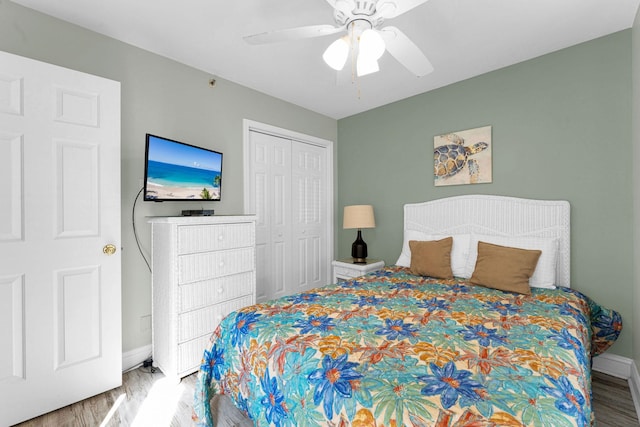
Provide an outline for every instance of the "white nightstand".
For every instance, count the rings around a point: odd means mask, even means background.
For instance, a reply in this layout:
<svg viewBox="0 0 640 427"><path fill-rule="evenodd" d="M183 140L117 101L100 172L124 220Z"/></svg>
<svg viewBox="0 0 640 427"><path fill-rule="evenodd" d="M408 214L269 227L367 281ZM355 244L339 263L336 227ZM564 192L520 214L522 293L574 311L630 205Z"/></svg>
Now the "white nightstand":
<svg viewBox="0 0 640 427"><path fill-rule="evenodd" d="M337 260L332 261L333 273L333 283L337 283L338 279L349 279L355 277L361 276L384 267L385 264L383 260L369 259L368 258L365 264L354 264L351 257L347 259Z"/></svg>

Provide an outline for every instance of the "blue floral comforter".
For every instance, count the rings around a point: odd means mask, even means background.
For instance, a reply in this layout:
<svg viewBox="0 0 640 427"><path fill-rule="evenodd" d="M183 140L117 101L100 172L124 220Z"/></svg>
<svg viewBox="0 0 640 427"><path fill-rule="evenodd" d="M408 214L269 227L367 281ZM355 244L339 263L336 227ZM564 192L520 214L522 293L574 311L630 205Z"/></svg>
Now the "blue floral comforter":
<svg viewBox="0 0 640 427"><path fill-rule="evenodd" d="M622 327L619 313L599 306L584 295L571 289L533 289L530 297L471 285L461 280L439 280L410 275L404 267L389 267L367 276L245 308L227 316L213 335L209 349L205 350L197 382L193 416L198 425L212 425L209 402L214 393L224 393L258 425L293 426L524 426L584 426L592 424L590 357L606 350L617 339Z"/></svg>

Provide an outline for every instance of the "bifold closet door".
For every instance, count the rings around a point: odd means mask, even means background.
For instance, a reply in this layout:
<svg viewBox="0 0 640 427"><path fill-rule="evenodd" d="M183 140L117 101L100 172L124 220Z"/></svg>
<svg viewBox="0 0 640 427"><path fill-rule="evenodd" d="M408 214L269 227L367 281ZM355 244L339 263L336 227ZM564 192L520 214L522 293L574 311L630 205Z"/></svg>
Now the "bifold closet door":
<svg viewBox="0 0 640 427"><path fill-rule="evenodd" d="M249 152L249 196L246 211L257 215L256 236L257 272L256 291L256 301L259 302L329 284L328 269L330 262L327 245L329 230L327 202L329 196L327 180L327 150L323 147L256 131L250 131Z"/></svg>
<svg viewBox="0 0 640 427"><path fill-rule="evenodd" d="M288 290L292 293L306 291L315 287L327 285L329 281L326 267L328 262L327 255L327 229L328 219L325 212L328 201L328 194L326 182L327 164L326 148L294 141L292 145L292 196L291 200L292 216L293 275L291 286Z"/></svg>
<svg viewBox="0 0 640 427"><path fill-rule="evenodd" d="M249 159L252 169L250 191L253 195L247 210L256 214L256 301L260 302L286 295L292 277L291 216L291 140L256 132L251 132L250 151Z"/></svg>

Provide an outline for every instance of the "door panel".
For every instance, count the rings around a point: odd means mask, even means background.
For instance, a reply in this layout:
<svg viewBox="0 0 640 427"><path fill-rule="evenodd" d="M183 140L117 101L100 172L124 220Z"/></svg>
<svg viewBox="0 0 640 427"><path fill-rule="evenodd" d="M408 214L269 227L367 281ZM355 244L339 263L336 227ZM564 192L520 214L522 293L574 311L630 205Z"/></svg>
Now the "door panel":
<svg viewBox="0 0 640 427"><path fill-rule="evenodd" d="M61 87L56 87L56 104L54 120L73 124L97 127L99 126L99 118L98 114L99 100L98 95L94 93L83 92Z"/></svg>
<svg viewBox="0 0 640 427"><path fill-rule="evenodd" d="M0 340L3 344L0 350L0 382L11 382L24 379L24 347L25 333L23 320L24 316L24 277L21 275L10 277L0 277Z"/></svg>
<svg viewBox="0 0 640 427"><path fill-rule="evenodd" d="M54 371L65 367L90 360L100 356L100 343L101 302L99 278L99 272L96 267L88 267L84 268L57 271L54 286L54 333L55 351ZM82 305L77 304L76 301L83 301Z"/></svg>
<svg viewBox="0 0 640 427"><path fill-rule="evenodd" d="M121 339L120 222L120 85L116 82L2 52L0 52L0 180L5 183L0 190L3 203L0 207L0 360L0 399L4 404L0 414L0 425L11 425L70 404L120 385L122 360ZM119 248L113 256L103 254L103 247L110 243Z"/></svg>
<svg viewBox="0 0 640 427"><path fill-rule="evenodd" d="M12 114L17 115L22 115L23 109L22 107L23 103L23 79L18 75L10 75L8 69L0 71L0 113Z"/></svg>
<svg viewBox="0 0 640 427"><path fill-rule="evenodd" d="M326 256L327 251L326 226L328 222L325 214L328 201L328 190L326 186L326 152L324 148L309 144L297 143L292 145L292 156L294 160L292 166L292 179L294 183L293 187L295 192L292 197L292 207L294 220L292 224L294 238L298 243L299 250L294 253L294 264L298 266L296 285L292 292L300 292L329 283L326 266L329 261Z"/></svg>
<svg viewBox="0 0 640 427"><path fill-rule="evenodd" d="M256 233L257 282L256 301L260 302L286 294L286 285L290 280L291 247L289 243L290 235L290 140L255 132L251 132L251 143L249 149L249 163L253 172L250 177L250 191L254 196L249 203L248 211L257 214Z"/></svg>
<svg viewBox="0 0 640 427"><path fill-rule="evenodd" d="M98 145L89 141L72 141L55 139L54 143L55 147L55 167L54 174L56 178L55 201L57 208L55 209L57 226L56 237L59 238L89 236L97 236L99 232L99 172L98 168L99 162ZM80 167L73 167L73 165L83 165Z"/></svg>
<svg viewBox="0 0 640 427"><path fill-rule="evenodd" d="M0 204L0 241L22 240L23 236L23 206L22 202L23 180L23 143L21 135L15 134L0 134L0 180L3 184L0 187L0 200L2 200L2 204Z"/></svg>

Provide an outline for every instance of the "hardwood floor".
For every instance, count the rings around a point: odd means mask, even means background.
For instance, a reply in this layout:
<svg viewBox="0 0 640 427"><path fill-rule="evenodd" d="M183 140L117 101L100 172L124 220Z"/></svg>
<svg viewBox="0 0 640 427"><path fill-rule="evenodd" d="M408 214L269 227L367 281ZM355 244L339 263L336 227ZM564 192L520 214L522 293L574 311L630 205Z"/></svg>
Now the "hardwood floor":
<svg viewBox="0 0 640 427"><path fill-rule="evenodd" d="M21 427L53 427L102 426L106 427L127 426L169 426L192 426L191 411L196 378L195 374L185 378L178 384L168 381L160 370L152 374L149 368L139 368L123 374L123 386L17 425Z"/></svg>
<svg viewBox="0 0 640 427"><path fill-rule="evenodd" d="M129 426L153 427L168 426L175 427L192 425L191 416L191 408L196 378L195 374L185 378L180 384L174 384L168 381L160 371L151 374L148 368L139 368L123 375L123 386L18 425L24 427ZM627 381L600 373L594 371L593 382L594 410L598 427L625 427L640 426ZM237 420L226 425L239 425Z"/></svg>
<svg viewBox="0 0 640 427"><path fill-rule="evenodd" d="M593 372L592 383L593 398L594 398L593 404L597 427L623 427L640 426L627 380L621 379L597 372Z"/></svg>

